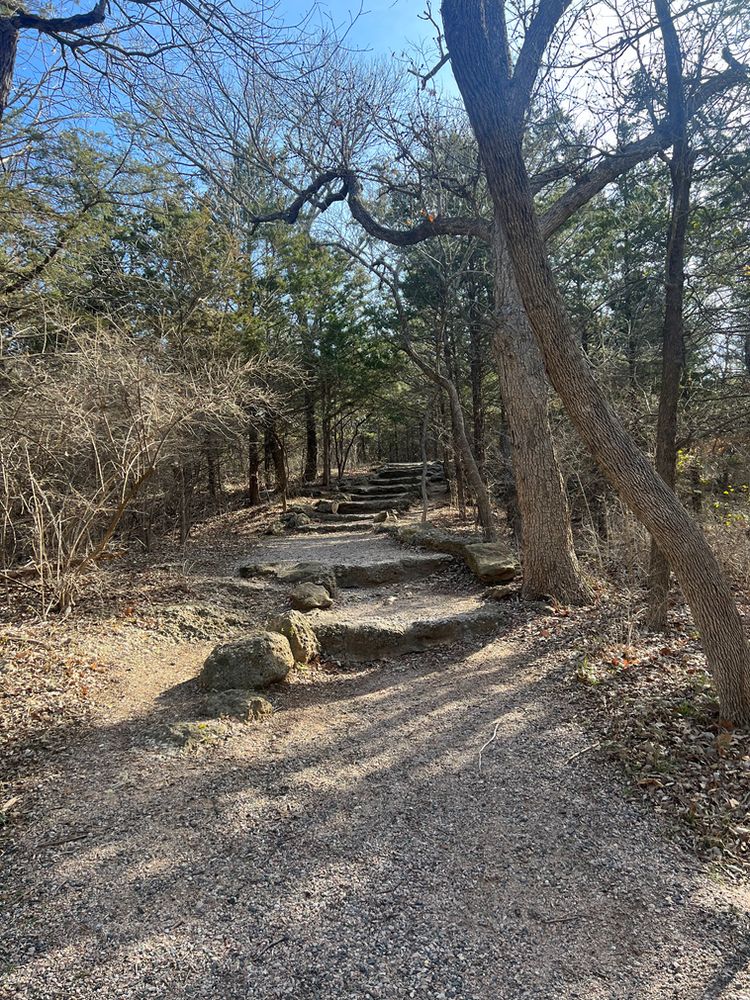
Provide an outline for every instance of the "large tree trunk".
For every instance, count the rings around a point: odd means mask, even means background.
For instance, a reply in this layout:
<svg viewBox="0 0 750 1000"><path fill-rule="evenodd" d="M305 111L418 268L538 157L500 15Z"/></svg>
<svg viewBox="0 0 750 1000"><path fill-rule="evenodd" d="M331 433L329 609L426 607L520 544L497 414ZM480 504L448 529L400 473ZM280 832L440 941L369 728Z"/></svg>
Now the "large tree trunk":
<svg viewBox="0 0 750 1000"><path fill-rule="evenodd" d="M8 18L0 17L0 118L1 120L9 102L12 87L19 32L13 25Z"/></svg>
<svg viewBox="0 0 750 1000"><path fill-rule="evenodd" d="M721 717L742 725L750 720L750 648L727 581L701 531L626 432L593 378L577 343L548 261L522 153L524 94L530 93L547 40L566 5L562 3L539 6L540 19L529 31L522 64L513 77L502 5L491 0L443 0L443 22L454 73L477 139L491 196L505 235L521 297L551 381L583 441L622 498L651 533L679 579L699 629L719 697Z"/></svg>
<svg viewBox="0 0 750 1000"><path fill-rule="evenodd" d="M548 385L541 356L521 301L497 212L493 240L493 255L496 326L493 347L509 430L517 501L521 516L523 575L522 596L527 600L548 596L570 604L588 604L594 596L583 576L574 548L564 483L554 451L548 416Z"/></svg>

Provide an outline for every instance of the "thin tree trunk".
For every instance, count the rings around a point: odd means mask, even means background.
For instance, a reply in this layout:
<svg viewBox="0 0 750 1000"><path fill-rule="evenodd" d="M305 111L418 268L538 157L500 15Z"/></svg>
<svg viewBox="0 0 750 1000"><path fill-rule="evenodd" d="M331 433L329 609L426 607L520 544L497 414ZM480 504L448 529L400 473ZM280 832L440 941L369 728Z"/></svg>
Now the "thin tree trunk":
<svg viewBox="0 0 750 1000"><path fill-rule="evenodd" d="M584 577L575 552L564 481L555 455L548 415L548 386L541 355L523 307L500 224L496 217L493 238L493 254L496 325L493 346L509 433L517 504L520 512L523 565L522 597L529 600L547 597L571 604L591 603L593 594Z"/></svg>
<svg viewBox="0 0 750 1000"><path fill-rule="evenodd" d="M425 411L422 423L420 443L421 447L422 472L421 481L422 511L421 522L426 523L428 516L427 461L427 434L429 425L430 407L430 402L428 398L425 404Z"/></svg>
<svg viewBox="0 0 750 1000"><path fill-rule="evenodd" d="M483 392L483 372L484 346L482 342L482 327L479 321L478 308L473 300L470 310L470 371L472 395L473 437L473 452L480 472L484 477L484 470L486 457L485 446L485 418Z"/></svg>
<svg viewBox="0 0 750 1000"><path fill-rule="evenodd" d="M457 501L460 519L465 522L467 517L465 492L464 485L464 479L460 453L459 448L454 445L455 473Z"/></svg>
<svg viewBox="0 0 750 1000"><path fill-rule="evenodd" d="M674 144L670 164L673 203L670 223L665 272L665 308L662 347L662 373L657 420L655 459L655 468L666 484L674 491L676 476L677 450L677 422L680 385L684 364L684 267L686 235L690 212L690 192L695 158L689 147L683 88L681 51L671 20L667 0L656 0L656 8L665 36L665 50L667 54L670 111L679 134ZM656 542L652 537L649 568L647 621L652 630L663 631L667 627L670 566Z"/></svg>
<svg viewBox="0 0 750 1000"><path fill-rule="evenodd" d="M267 493L271 493L271 473L274 464L273 455L273 443L274 431L273 420L269 417L266 422L264 428L263 452L264 462L264 474L265 486Z"/></svg>
<svg viewBox="0 0 750 1000"><path fill-rule="evenodd" d="M446 392L450 408L452 436L456 453L455 459L457 484L462 482L460 462L474 491L484 542L497 542L497 531L492 513L489 491L485 482L480 473L466 434L463 411L457 389L454 383L437 369L430 366L415 352L410 340L408 319L401 298L396 280L385 278L391 288L399 317L404 350L422 372L433 382Z"/></svg>
<svg viewBox="0 0 750 1000"><path fill-rule="evenodd" d="M259 451L259 438L257 426L251 422L248 431L248 487L249 493L248 502L249 506L257 506L260 502L260 494L258 473L260 464Z"/></svg>
<svg viewBox="0 0 750 1000"><path fill-rule="evenodd" d="M325 411L322 419L323 471L323 481L325 486L330 487L332 479L331 470L331 420Z"/></svg>
<svg viewBox="0 0 750 1000"><path fill-rule="evenodd" d="M277 488L281 494L282 512L286 513L287 505L287 478L285 456L283 445L274 424L271 433L271 448Z"/></svg>
<svg viewBox="0 0 750 1000"><path fill-rule="evenodd" d="M304 482L313 482L317 477L318 447L315 408L315 397L313 392L307 390L305 394L306 440L305 463L303 476Z"/></svg>
<svg viewBox="0 0 750 1000"><path fill-rule="evenodd" d="M671 166L673 189L673 208L667 257L665 310L662 351L662 374L657 421L655 464L656 470L671 489L675 488L677 453L677 418L680 384L684 363L684 319L683 315L685 239L690 209L690 191L693 161L684 143L675 146ZM653 630L666 629L670 569L669 564L656 543L652 539L649 574L648 623Z"/></svg>
<svg viewBox="0 0 750 1000"><path fill-rule="evenodd" d="M524 105L518 106L518 96L530 91L539 63L525 66L528 87L512 89L506 31L501 5L480 0L443 0L442 15L453 71L474 130L487 177L489 190L504 232L521 296L550 378L580 436L621 497L651 533L669 561L685 593L701 636L718 694L722 719L742 725L750 720L750 648L727 581L704 535L622 427L595 381L576 341L546 254L522 153ZM537 8L552 24L536 23L535 49L525 51L526 60L541 57L548 36L565 7Z"/></svg>

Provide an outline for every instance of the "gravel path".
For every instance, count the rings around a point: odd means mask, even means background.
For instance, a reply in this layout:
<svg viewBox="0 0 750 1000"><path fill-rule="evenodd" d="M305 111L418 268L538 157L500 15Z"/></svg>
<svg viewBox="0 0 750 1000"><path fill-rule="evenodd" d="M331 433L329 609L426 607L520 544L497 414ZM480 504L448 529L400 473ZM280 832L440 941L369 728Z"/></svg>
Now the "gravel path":
<svg viewBox="0 0 750 1000"><path fill-rule="evenodd" d="M615 771L576 723L559 655L539 637L531 611L509 610L507 630L488 644L411 656L346 674L316 670L296 676L272 695L278 713L262 725L231 724L227 738L192 753L145 745L139 735L158 719L183 717L205 649L150 642L113 689L99 727L40 772L30 823L5 859L0 998L292 998L330 1000L402 997L461 1000L680 998L684 1000L749 1000L748 892L712 879L696 860L659 837L651 814L624 799Z"/></svg>

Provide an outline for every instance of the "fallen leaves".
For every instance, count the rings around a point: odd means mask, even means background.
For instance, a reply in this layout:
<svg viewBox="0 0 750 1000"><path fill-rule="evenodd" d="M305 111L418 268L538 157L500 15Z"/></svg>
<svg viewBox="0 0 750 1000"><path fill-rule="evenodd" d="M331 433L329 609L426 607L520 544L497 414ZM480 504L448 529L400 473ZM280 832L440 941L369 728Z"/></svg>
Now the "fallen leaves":
<svg viewBox="0 0 750 1000"><path fill-rule="evenodd" d="M602 744L618 760L627 777L630 792L647 801L666 822L672 834L688 844L697 854L722 863L728 872L750 871L750 828L746 825L750 808L750 733L721 727L716 696L699 643L686 618L673 642L656 646L654 636L632 637L628 646L603 642L597 648L590 643L585 657L574 662L574 675L596 710L589 720L602 736Z"/></svg>

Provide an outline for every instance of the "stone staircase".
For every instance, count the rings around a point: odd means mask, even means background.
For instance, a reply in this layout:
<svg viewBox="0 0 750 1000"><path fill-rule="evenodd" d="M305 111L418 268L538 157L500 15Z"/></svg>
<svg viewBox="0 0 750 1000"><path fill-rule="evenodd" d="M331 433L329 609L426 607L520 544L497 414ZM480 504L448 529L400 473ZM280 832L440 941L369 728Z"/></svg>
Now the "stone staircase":
<svg viewBox="0 0 750 1000"><path fill-rule="evenodd" d="M315 509L315 517L328 524L347 524L346 530L359 530L353 525L359 522L372 523L372 516L385 511L403 512L421 502L422 480L422 463L390 463L364 475L351 476L343 480L318 500ZM434 462L427 465L427 493L430 500L449 496L449 490L442 463ZM324 492L321 487L311 487L307 495L317 496Z"/></svg>
<svg viewBox="0 0 750 1000"><path fill-rule="evenodd" d="M317 637L322 656L346 666L421 651L489 634L501 625L507 614L496 588L485 589L479 580L468 580L460 559L449 553L402 547L396 539L384 534L366 536L342 531L336 538L292 537L264 540L253 552L253 559L238 566L238 575L245 580L264 578L267 587L279 591L279 600L291 601L293 607L309 609L304 619ZM297 581L308 581L323 589L321 604L295 604L295 591L288 588ZM508 578L516 571L511 566Z"/></svg>

